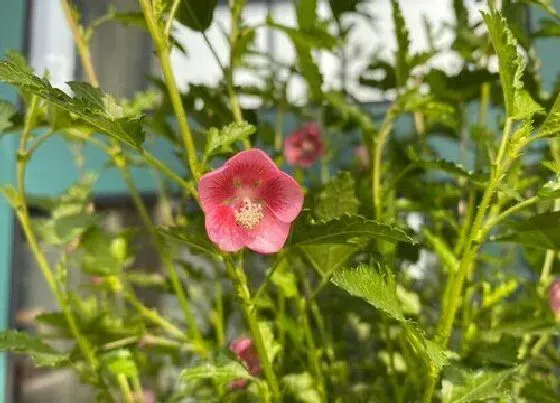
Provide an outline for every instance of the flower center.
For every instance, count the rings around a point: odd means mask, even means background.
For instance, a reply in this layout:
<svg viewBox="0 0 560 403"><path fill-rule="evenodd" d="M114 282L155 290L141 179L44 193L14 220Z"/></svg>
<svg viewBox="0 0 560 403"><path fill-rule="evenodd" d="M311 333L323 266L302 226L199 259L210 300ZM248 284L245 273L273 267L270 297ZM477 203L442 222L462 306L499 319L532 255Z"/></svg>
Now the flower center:
<svg viewBox="0 0 560 403"><path fill-rule="evenodd" d="M314 152L315 152L315 145L313 142L306 139L306 140L303 141L301 145L301 148L304 153L308 153L310 154Z"/></svg>
<svg viewBox="0 0 560 403"><path fill-rule="evenodd" d="M263 207L260 203L252 201L246 198L243 202L242 206L235 212L235 220L237 224L248 230L254 229L259 222L261 222L264 217Z"/></svg>

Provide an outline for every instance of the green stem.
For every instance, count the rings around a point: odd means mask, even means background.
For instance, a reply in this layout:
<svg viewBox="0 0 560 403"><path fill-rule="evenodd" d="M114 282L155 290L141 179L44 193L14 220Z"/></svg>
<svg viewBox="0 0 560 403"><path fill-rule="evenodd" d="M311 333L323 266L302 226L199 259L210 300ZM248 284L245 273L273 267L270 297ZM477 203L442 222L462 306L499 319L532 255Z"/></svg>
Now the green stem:
<svg viewBox="0 0 560 403"><path fill-rule="evenodd" d="M239 28L241 20L241 16L245 2L245 0L230 0L231 17L230 22L231 23L230 40L230 58L229 69L227 70L226 79L230 102L235 121L239 123L243 122L242 112L238 98L234 88L234 74L235 68L238 62L235 58L237 43L239 36ZM245 150L251 147L250 141L248 139L243 140Z"/></svg>
<svg viewBox="0 0 560 403"><path fill-rule="evenodd" d="M181 0L174 0L168 16L167 19L164 29L164 36L167 37L169 36L174 18L179 6L181 2Z"/></svg>
<svg viewBox="0 0 560 403"><path fill-rule="evenodd" d="M254 342L261 362L268 385L272 393L274 401L281 401L281 396L276 376L274 372L273 367L268 354L258 322L257 309L252 301L246 276L241 263L237 265L233 264L230 256L225 256L224 259L228 273L237 290L237 294L239 298Z"/></svg>
<svg viewBox="0 0 560 403"><path fill-rule="evenodd" d="M119 373L117 376L117 380L122 394L124 399L125 399L126 403L134 403L134 397L130 388L126 375L123 373Z"/></svg>
<svg viewBox="0 0 560 403"><path fill-rule="evenodd" d="M373 155L372 174L372 190L374 211L375 213L374 217L378 220L381 218L382 211L381 204L381 167L383 150L391 131L394 118L394 106L391 106L387 112L384 120L377 136L372 143L373 148L371 154Z"/></svg>
<svg viewBox="0 0 560 403"><path fill-rule="evenodd" d="M169 95L179 126L186 154L187 163L194 178L197 183L201 174L199 163L190 128L179 90L176 84L171 64L169 43L168 38L164 33L157 18L152 4L150 0L139 0L140 4L142 8L148 29L153 39L160 62L164 79Z"/></svg>
<svg viewBox="0 0 560 403"><path fill-rule="evenodd" d="M507 218L512 214L521 210L529 206L537 203L540 199L536 196L535 196L516 204L508 209L499 214L494 218L489 220L482 230L481 235L481 240L485 239L488 234L494 227Z"/></svg>
<svg viewBox="0 0 560 403"><path fill-rule="evenodd" d="M150 234L152 242L158 253L167 271L172 284L173 289L177 297L181 307L187 324L189 329L190 336L198 349L205 355L207 355L202 336L193 313L182 283L178 275L174 265L157 235L148 210L143 202L126 163L126 158L116 158L115 164L121 169L126 183L129 189L136 208L144 225Z"/></svg>
<svg viewBox="0 0 560 403"><path fill-rule="evenodd" d="M98 367L98 362L93 348L88 339L84 336L80 330L76 319L72 311L67 298L57 281L51 267L41 249L32 227L31 221L28 210L25 189L25 175L26 167L29 155L26 152L27 142L32 130L37 109L38 103L37 97L33 95L30 106L26 113L24 127L22 132L16 165L16 174L18 197L16 212L32 253L51 291L60 305L71 332L75 339L87 363L95 375Z"/></svg>
<svg viewBox="0 0 560 403"><path fill-rule="evenodd" d="M475 259L479 243L474 241L480 241L480 236L483 229L484 219L489 206L496 190L506 170L504 159L511 130L512 122L511 118L507 118L504 128L500 146L494 169L489 183L484 192L467 239L459 266L457 271L450 280L451 284L444 303L442 316L439 323L436 338L436 342L443 347L447 346L455 317L459 304L462 299L462 291L464 282ZM435 370L430 374L424 396L424 402L427 403L431 402L435 387L440 371Z"/></svg>
<svg viewBox="0 0 560 403"><path fill-rule="evenodd" d="M326 396L325 383L321 368L321 365L314 339L307 315L306 302L305 298L300 297L296 304L299 311L300 321L304 335L308 350L308 362L318 382L318 389L322 399L322 401L326 401Z"/></svg>
<svg viewBox="0 0 560 403"><path fill-rule="evenodd" d="M480 101L479 122L480 127L486 127L487 123L487 117L489 108L490 98L490 91L491 87L489 82L481 83L481 97Z"/></svg>

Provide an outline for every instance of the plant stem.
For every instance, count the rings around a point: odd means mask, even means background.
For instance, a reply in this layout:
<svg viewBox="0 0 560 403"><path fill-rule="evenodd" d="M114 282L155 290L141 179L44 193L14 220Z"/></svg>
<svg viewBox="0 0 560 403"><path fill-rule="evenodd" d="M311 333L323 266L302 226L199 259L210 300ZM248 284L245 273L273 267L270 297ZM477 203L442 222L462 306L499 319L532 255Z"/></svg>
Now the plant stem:
<svg viewBox="0 0 560 403"><path fill-rule="evenodd" d="M373 142L373 149L371 154L373 155L372 174L372 189L374 212L374 218L378 221L381 217L382 212L381 203L381 168L383 149L389 137L394 119L394 106L391 106L388 110L377 136Z"/></svg>
<svg viewBox="0 0 560 403"><path fill-rule="evenodd" d="M117 380L122 394L126 402L127 403L134 403L134 397L130 388L126 375L123 373L119 373L117 376Z"/></svg>
<svg viewBox="0 0 560 403"><path fill-rule="evenodd" d="M480 236L483 229L484 219L489 206L496 190L506 170L504 159L511 130L512 122L511 118L507 118L504 128L500 146L494 169L489 183L484 192L464 247L462 257L457 271L449 281L451 281L448 294L446 293L442 316L441 316L436 335L436 342L443 347L447 346L455 317L459 304L462 299L462 290L465 279L475 259L479 244L474 241L480 241ZM431 402L435 387L435 384L439 376L439 370L433 370L429 377L427 388L425 389L424 400L425 403Z"/></svg>
<svg viewBox="0 0 560 403"><path fill-rule="evenodd" d="M536 196L535 196L516 204L498 215L494 218L489 220L482 230L481 235L481 240L485 239L488 234L491 230L493 228L512 214L521 210L529 206L537 203L540 199Z"/></svg>
<svg viewBox="0 0 560 403"><path fill-rule="evenodd" d="M137 188L132 178L124 157L120 158L117 157L115 162L122 172L126 183L131 193L135 206L138 211L144 225L152 238L152 242L158 253L168 273L174 291L182 309L189 330L190 336L197 347L203 355L207 355L202 336L193 313L182 283L178 275L174 265L157 236L154 226L148 211L142 200Z"/></svg>
<svg viewBox="0 0 560 403"><path fill-rule="evenodd" d="M235 121L239 123L243 122L242 112L238 98L234 88L234 74L235 68L238 62L235 58L238 38L239 38L239 29L242 11L246 0L230 0L231 19L230 21L231 25L230 38L230 52L229 69L227 70L226 79L230 102ZM245 150L251 147L250 141L248 139L243 140Z"/></svg>
<svg viewBox="0 0 560 403"><path fill-rule="evenodd" d="M157 18L152 4L150 0L139 0L140 4L142 8L148 29L153 39L160 62L164 79L170 98L179 126L186 154L187 163L196 183L201 175L199 163L190 128L182 101L180 93L175 81L171 64L168 37L164 33Z"/></svg>
<svg viewBox="0 0 560 403"><path fill-rule="evenodd" d="M174 0L168 16L168 18L165 25L164 32L165 37L168 37L170 33L173 21L176 13L181 2L181 0Z"/></svg>
<svg viewBox="0 0 560 403"><path fill-rule="evenodd" d="M16 174L18 197L16 212L29 245L35 259L51 291L60 305L71 332L94 375L97 376L98 362L93 348L88 339L82 334L66 297L63 291L58 283L48 262L40 247L37 239L33 230L27 206L27 202L25 192L25 173L28 157L26 149L28 140L34 123L35 115L38 103L38 98L33 95L30 106L26 113L24 127L22 132L16 165Z"/></svg>
<svg viewBox="0 0 560 403"><path fill-rule="evenodd" d="M247 278L243 269L242 260L240 256L240 264L234 265L231 260L231 256L224 256L224 260L230 277L237 290L237 294L239 298L254 342L261 362L268 385L272 393L274 401L281 401L281 396L277 379L273 369L272 363L264 342L258 321L257 309L252 301L248 285Z"/></svg>
<svg viewBox="0 0 560 403"><path fill-rule="evenodd" d="M318 389L322 399L322 401L326 401L326 395L324 378L322 373L320 360L319 359L312 331L307 315L306 301L304 297L299 297L296 303L299 310L300 321L304 335L308 350L308 356L309 366L311 367L318 382Z"/></svg>
<svg viewBox="0 0 560 403"><path fill-rule="evenodd" d="M67 21L73 36L82 64L91 85L95 87L99 87L99 81L91 59L91 55L87 39L83 33L84 31L75 17L74 11L68 0L61 0L61 4Z"/></svg>

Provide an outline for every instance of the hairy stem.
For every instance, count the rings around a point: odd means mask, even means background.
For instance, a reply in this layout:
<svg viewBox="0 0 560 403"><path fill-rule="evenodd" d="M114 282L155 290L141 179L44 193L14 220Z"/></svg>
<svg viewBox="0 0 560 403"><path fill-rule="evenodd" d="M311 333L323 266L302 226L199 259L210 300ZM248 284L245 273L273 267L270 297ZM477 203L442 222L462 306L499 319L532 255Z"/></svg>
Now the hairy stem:
<svg viewBox="0 0 560 403"><path fill-rule="evenodd" d="M507 169L504 160L511 130L512 122L511 118L507 118L504 128L500 146L494 169L489 183L484 192L466 242L457 272L451 277L449 290L446 294L443 306L443 312L439 322L436 337L436 341L441 347L446 347L448 343L457 310L462 299L462 293L464 282L476 257L485 216L495 192L503 176ZM424 396L424 402L427 403L431 402L435 387L440 371L435 370L430 374Z"/></svg>
<svg viewBox="0 0 560 403"><path fill-rule="evenodd" d="M52 269L39 245L38 241L33 230L28 210L25 189L25 174L28 157L26 149L29 136L33 127L38 104L37 96L33 96L30 106L26 113L24 127L22 132L16 165L16 174L18 197L16 209L16 213L25 235L32 253L52 293L55 297L60 305L71 332L77 342L78 346L94 375L97 375L98 362L93 348L88 339L84 336L79 328L78 323L72 311L68 300L56 279Z"/></svg>
<svg viewBox="0 0 560 403"><path fill-rule="evenodd" d="M171 64L170 55L170 50L168 38L164 33L163 29L156 15L152 4L150 0L139 0L146 22L149 31L153 39L160 62L164 79L170 98L179 126L186 154L187 163L194 178L197 183L201 173L199 163L190 128L179 90L175 81Z"/></svg>
<svg viewBox="0 0 560 403"><path fill-rule="evenodd" d="M233 283L236 288L238 297L241 303L243 311L245 316L263 368L266 380L271 391L274 401L281 401L281 396L277 379L267 350L263 338L258 321L257 308L252 301L249 289L246 275L242 266L242 258L240 264L234 265L230 256L225 256L224 259L228 273Z"/></svg>
<svg viewBox="0 0 560 403"><path fill-rule="evenodd" d="M387 112L384 120L376 138L374 139L372 153L373 158L372 171L372 187L373 203L375 215L375 219L380 220L382 212L381 199L382 194L381 187L381 167L383 150L391 131L394 118L394 106L391 106Z"/></svg>

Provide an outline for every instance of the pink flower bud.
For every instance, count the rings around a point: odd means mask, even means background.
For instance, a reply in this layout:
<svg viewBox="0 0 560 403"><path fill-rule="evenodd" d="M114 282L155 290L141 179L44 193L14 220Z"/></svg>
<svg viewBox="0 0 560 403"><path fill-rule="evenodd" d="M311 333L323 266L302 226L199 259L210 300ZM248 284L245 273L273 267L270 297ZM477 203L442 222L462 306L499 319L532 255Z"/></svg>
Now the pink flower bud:
<svg viewBox="0 0 560 403"><path fill-rule="evenodd" d="M229 348L246 367L250 375L257 376L261 371L260 360L252 340L248 337L241 337L231 341ZM234 380L230 385L230 389L241 389L247 387L248 381L244 379Z"/></svg>
<svg viewBox="0 0 560 403"><path fill-rule="evenodd" d="M309 122L300 129L296 131L285 139L284 146L284 155L288 164L306 168L312 166L315 162L324 152L324 147L319 126L313 122Z"/></svg>
<svg viewBox="0 0 560 403"><path fill-rule="evenodd" d="M550 308L556 316L560 316L560 279L556 279L550 286L548 292L548 299Z"/></svg>
<svg viewBox="0 0 560 403"><path fill-rule="evenodd" d="M367 149L365 145L360 145L355 148L354 152L360 166L363 170L369 166L369 154Z"/></svg>

